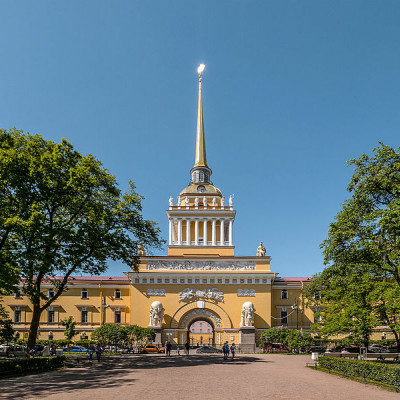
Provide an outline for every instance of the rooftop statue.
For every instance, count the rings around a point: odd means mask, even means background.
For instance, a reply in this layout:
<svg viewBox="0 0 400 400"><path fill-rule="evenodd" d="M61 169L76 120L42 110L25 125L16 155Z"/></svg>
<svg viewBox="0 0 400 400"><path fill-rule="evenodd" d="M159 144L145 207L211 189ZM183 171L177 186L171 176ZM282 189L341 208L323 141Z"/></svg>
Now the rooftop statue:
<svg viewBox="0 0 400 400"><path fill-rule="evenodd" d="M260 242L260 244L257 249L257 256L259 256L264 257L266 254L266 250L264 246L263 247L263 242Z"/></svg>

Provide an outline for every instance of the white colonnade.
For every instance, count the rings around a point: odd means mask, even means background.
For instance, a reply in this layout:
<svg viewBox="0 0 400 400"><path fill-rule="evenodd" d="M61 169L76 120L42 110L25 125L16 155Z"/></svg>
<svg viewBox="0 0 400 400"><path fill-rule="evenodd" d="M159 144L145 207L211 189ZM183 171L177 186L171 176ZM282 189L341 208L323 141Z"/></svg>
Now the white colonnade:
<svg viewBox="0 0 400 400"><path fill-rule="evenodd" d="M169 217L169 245L186 245L205 246L209 245L216 246L233 246L233 226L234 218L207 218L195 217L191 218L177 217ZM183 221L186 221L186 239L183 243ZM220 222L220 240L217 242L217 222ZM211 222L211 240L209 243L208 232L208 227ZM201 236L200 227L199 221L203 221L203 231ZM225 227L228 226L228 234L225 238ZM194 242L190 239L194 228Z"/></svg>

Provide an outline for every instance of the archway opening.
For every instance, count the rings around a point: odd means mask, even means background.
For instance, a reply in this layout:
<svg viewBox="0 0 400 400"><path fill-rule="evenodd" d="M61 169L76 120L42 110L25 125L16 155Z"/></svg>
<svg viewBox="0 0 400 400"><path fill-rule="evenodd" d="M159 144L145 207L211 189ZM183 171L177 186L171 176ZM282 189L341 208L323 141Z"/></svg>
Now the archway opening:
<svg viewBox="0 0 400 400"><path fill-rule="evenodd" d="M192 320L188 326L187 335L187 340L191 347L198 347L204 345L215 345L215 329L213 321L209 318L203 316L199 316L199 317Z"/></svg>

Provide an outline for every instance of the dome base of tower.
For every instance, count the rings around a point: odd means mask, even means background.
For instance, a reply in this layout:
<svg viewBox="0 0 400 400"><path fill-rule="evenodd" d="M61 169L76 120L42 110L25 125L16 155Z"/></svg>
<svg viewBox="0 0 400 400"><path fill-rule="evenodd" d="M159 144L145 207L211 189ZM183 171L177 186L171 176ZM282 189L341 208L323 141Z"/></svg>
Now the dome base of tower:
<svg viewBox="0 0 400 400"><path fill-rule="evenodd" d="M211 184L203 183L191 183L190 185L185 188L180 192L180 196L192 195L196 195L200 196L209 195L215 196L222 197L222 193L220 189Z"/></svg>

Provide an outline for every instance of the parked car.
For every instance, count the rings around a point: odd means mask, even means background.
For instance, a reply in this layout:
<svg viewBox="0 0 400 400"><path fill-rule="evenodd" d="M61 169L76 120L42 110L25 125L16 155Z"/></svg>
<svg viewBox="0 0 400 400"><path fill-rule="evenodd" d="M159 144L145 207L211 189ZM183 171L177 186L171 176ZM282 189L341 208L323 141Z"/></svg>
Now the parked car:
<svg viewBox="0 0 400 400"><path fill-rule="evenodd" d="M386 349L383 348L383 346L377 344L373 344L369 346L368 347L368 352L375 353L381 353L386 352Z"/></svg>
<svg viewBox="0 0 400 400"><path fill-rule="evenodd" d="M140 353L144 354L151 353L165 353L165 349L164 347L160 347L156 345L149 344L141 348Z"/></svg>
<svg viewBox="0 0 400 400"><path fill-rule="evenodd" d="M272 343L274 344L269 344L263 347L263 351L266 352L289 352L289 350L287 346L281 343Z"/></svg>
<svg viewBox="0 0 400 400"><path fill-rule="evenodd" d="M0 357L5 357L22 358L27 357L27 348L23 346L17 345L0 345Z"/></svg>
<svg viewBox="0 0 400 400"><path fill-rule="evenodd" d="M74 352L78 353L87 352L87 349L83 347L79 346L70 346L72 347L67 348L69 347L63 348L64 353L65 352Z"/></svg>
<svg viewBox="0 0 400 400"><path fill-rule="evenodd" d="M205 345L196 349L196 353L222 353L222 349L217 348L212 346Z"/></svg>
<svg viewBox="0 0 400 400"><path fill-rule="evenodd" d="M308 353L325 353L326 351L326 347L320 346L312 346L305 351Z"/></svg>

